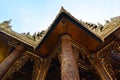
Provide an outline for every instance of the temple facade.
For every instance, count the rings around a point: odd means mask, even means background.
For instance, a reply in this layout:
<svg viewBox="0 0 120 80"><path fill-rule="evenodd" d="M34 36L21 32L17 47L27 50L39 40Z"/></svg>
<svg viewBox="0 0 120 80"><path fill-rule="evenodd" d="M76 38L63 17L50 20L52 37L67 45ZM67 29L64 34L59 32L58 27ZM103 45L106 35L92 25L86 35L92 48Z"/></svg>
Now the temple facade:
<svg viewBox="0 0 120 80"><path fill-rule="evenodd" d="M0 24L0 80L120 80L120 16L112 18L108 21L106 21L105 25L99 24L101 23L96 24L85 22L81 20L78 20L63 8L62 7L59 13L56 17L55 19L48 29L34 34L30 36L30 33L18 33L12 30L10 25L10 21L5 21L1 23Z"/></svg>

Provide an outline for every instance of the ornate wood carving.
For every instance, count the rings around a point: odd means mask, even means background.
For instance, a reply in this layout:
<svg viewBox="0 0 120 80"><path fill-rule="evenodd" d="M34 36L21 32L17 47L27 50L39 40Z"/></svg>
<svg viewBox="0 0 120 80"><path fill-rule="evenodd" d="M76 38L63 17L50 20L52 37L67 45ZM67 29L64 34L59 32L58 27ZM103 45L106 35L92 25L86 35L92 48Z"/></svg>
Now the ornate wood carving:
<svg viewBox="0 0 120 80"><path fill-rule="evenodd" d="M80 46L78 47L77 45L73 44L73 52L75 56L76 61L78 66L79 67L85 70L90 70L91 69L92 71L92 66L89 61L88 56L87 57L86 52L84 48Z"/></svg>
<svg viewBox="0 0 120 80"><path fill-rule="evenodd" d="M36 80L45 80L46 76L47 73L50 66L51 60L51 58L44 58L42 64L41 62L40 66Z"/></svg>
<svg viewBox="0 0 120 80"><path fill-rule="evenodd" d="M73 44L72 43L74 55L76 55L77 59L76 57L77 60L77 64L79 69L79 75L81 75L80 79L87 80L85 79L90 80L99 80L100 79L98 74L95 68L93 63L91 62L91 58L90 53L86 48L73 40L72 42Z"/></svg>
<svg viewBox="0 0 120 80"><path fill-rule="evenodd" d="M38 80L37 77L39 73L40 66L43 61L44 60L40 61L42 60L38 58L39 59L34 59L34 65L33 69L32 80Z"/></svg>
<svg viewBox="0 0 120 80"><path fill-rule="evenodd" d="M101 51L98 56L99 59L102 65L104 65L107 71L112 77L114 80L118 79L119 78L120 80L120 77L116 77L119 75L120 75L120 71L119 73L120 67L120 42L118 41L116 41L110 45L106 48Z"/></svg>

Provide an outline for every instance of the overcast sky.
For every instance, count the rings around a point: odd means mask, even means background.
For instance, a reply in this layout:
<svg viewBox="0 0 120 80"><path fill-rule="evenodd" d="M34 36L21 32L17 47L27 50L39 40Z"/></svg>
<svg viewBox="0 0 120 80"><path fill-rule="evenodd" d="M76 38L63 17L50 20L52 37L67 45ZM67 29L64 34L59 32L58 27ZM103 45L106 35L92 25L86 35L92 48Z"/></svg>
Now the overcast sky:
<svg viewBox="0 0 120 80"><path fill-rule="evenodd" d="M116 16L120 16L120 0L0 0L0 22L3 22L1 21L12 19L11 25L13 26L12 28L14 31L22 33L23 32L29 32L32 34L35 32L37 32L47 28L53 21L58 13L61 7L62 6L76 18L79 20L81 20L94 23L100 22L100 23L104 24L105 20L109 20L111 18Z"/></svg>

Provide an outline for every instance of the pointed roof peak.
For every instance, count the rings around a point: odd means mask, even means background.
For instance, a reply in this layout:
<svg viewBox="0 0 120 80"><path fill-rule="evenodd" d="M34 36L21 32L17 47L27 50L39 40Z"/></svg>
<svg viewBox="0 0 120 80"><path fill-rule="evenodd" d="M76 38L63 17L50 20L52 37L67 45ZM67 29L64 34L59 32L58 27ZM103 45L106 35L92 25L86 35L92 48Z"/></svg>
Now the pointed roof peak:
<svg viewBox="0 0 120 80"><path fill-rule="evenodd" d="M65 12L67 12L63 6L61 6L60 13Z"/></svg>

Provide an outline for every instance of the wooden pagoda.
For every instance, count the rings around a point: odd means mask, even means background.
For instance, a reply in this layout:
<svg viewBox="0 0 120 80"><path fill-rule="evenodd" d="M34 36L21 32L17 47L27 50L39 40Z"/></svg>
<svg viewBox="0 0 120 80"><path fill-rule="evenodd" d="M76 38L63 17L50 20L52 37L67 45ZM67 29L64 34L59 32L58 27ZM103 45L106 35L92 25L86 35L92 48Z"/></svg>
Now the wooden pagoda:
<svg viewBox="0 0 120 80"><path fill-rule="evenodd" d="M107 20L105 25L98 23L98 25L86 22L84 22L75 18L68 12L63 8L62 7L59 13L53 22L47 30L36 33L32 35L28 33L18 33L12 30L10 25L10 21L5 21L0 24L0 80L120 80L120 16L112 18L108 21Z"/></svg>

